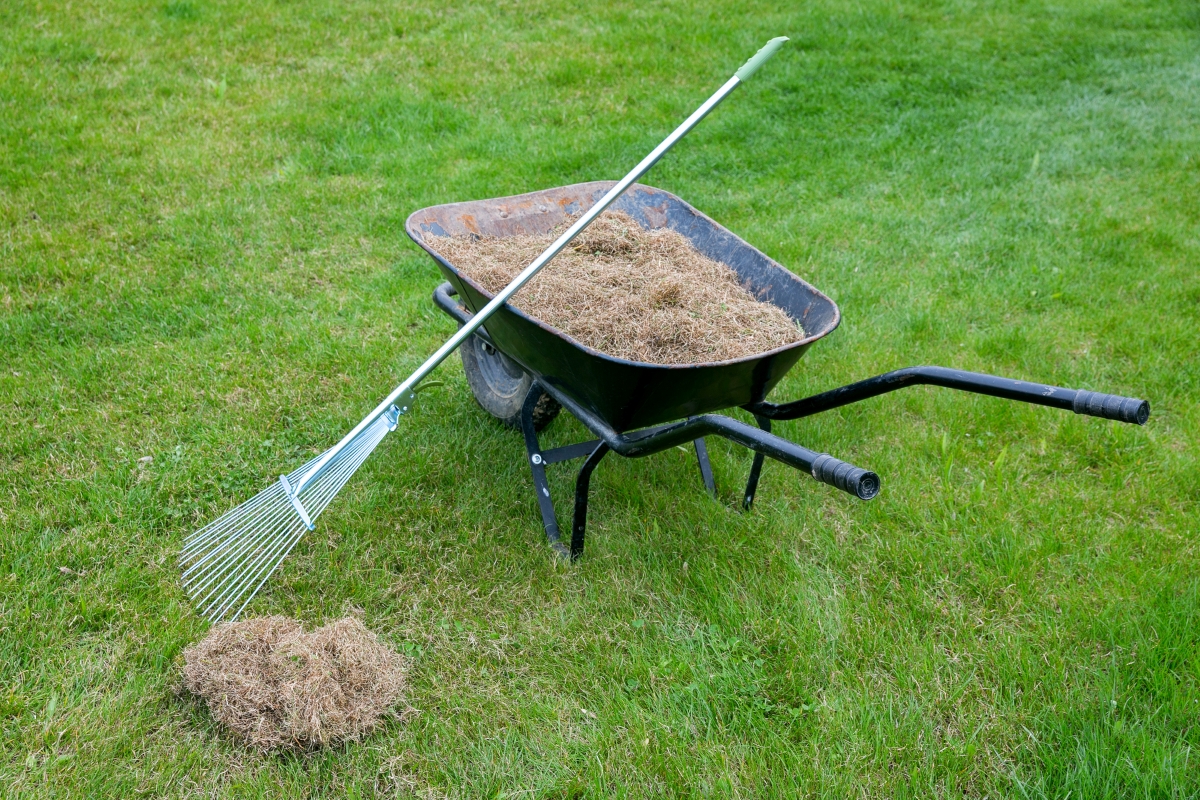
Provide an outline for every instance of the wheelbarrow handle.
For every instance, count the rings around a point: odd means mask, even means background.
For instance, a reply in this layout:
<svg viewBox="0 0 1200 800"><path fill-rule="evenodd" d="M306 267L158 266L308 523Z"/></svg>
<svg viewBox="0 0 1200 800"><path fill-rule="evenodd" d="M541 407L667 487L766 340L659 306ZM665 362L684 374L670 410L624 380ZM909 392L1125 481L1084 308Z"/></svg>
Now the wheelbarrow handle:
<svg viewBox="0 0 1200 800"><path fill-rule="evenodd" d="M720 415L707 414L691 418L703 432L721 436L771 458L809 473L816 480L844 491L862 500L872 500L880 491L880 479L876 473L850 464L825 453L819 453L768 432L734 419Z"/></svg>
<svg viewBox="0 0 1200 800"><path fill-rule="evenodd" d="M1072 401L1072 410L1078 414L1084 414L1133 424L1144 425L1148 420L1150 413L1149 402L1140 399L1083 390L1077 390Z"/></svg>
<svg viewBox="0 0 1200 800"><path fill-rule="evenodd" d="M773 420L788 420L801 418L914 385L932 385L1028 403L1042 405L1127 423L1144 425L1150 416L1150 403L1140 399L1034 383L936 366L918 366L897 370L792 402L780 404L761 402L744 406L753 413Z"/></svg>
<svg viewBox="0 0 1200 800"><path fill-rule="evenodd" d="M881 483L876 473L855 466L827 454L821 454L813 462L811 473L816 480L835 487L864 500L870 500L878 494Z"/></svg>

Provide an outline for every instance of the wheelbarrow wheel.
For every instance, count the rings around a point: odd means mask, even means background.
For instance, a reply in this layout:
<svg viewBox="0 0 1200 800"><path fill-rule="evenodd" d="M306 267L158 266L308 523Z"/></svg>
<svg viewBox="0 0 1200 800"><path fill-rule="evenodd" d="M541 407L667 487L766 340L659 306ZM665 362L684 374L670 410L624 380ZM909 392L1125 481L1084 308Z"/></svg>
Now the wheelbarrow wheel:
<svg viewBox="0 0 1200 800"><path fill-rule="evenodd" d="M467 381L474 397L483 409L509 427L519 428L521 409L534 379L512 360L477 336L472 335L459 348ZM546 427L559 413L561 406L547 394L543 393L539 399L533 414L534 428L539 431Z"/></svg>

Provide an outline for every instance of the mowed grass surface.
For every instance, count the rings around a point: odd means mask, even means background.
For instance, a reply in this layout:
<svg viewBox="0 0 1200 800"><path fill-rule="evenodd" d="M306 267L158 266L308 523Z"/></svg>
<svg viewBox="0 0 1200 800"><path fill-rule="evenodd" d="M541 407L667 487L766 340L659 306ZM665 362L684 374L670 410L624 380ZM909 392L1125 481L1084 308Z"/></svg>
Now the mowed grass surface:
<svg viewBox="0 0 1200 800"><path fill-rule="evenodd" d="M8 796L450 797L839 796L1189 797L1200 794L1200 554L1197 549L1200 346L1200 12L1194 2L974 2L654 3L78 2L4 3L0 11L0 785ZM785 436L879 472L884 493L864 504L769 461L754 512L737 512L747 452L711 441L721 499L704 496L690 451L605 461L595 475L587 557L573 567L557 563L544 545L519 435L501 428L476 407L454 360L251 607L317 624L352 610L411 660L410 712L365 741L318 755L258 755L221 734L202 704L179 693L182 648L206 632L180 590L175 558L184 536L334 441L453 329L428 298L439 277L401 228L418 207L619 176L772 35L794 40L646 179L678 194L837 299L845 320L775 391L786 400L908 364L932 363L1151 399L1154 414L1145 429L927 387L776 427ZM548 445L576 441L582 428L562 418L548 431ZM571 476L560 466L553 475L565 520Z"/></svg>

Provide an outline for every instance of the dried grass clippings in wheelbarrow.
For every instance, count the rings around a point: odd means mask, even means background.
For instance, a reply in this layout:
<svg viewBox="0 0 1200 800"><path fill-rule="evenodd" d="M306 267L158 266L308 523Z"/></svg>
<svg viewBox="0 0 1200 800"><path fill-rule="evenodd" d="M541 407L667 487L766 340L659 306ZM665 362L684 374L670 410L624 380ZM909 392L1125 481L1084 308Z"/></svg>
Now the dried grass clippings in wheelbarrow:
<svg viewBox="0 0 1200 800"><path fill-rule="evenodd" d="M805 334L783 309L758 299L741 284L734 270L699 253L684 236L667 228L646 230L625 213L608 211L599 217L509 302L514 306L590 347L616 357L654 364L697 364L751 356L801 340ZM441 237L429 243L447 260L494 295L565 231L569 221L547 234L500 237Z"/></svg>
<svg viewBox="0 0 1200 800"><path fill-rule="evenodd" d="M280 615L217 625L206 638L185 649L184 681L188 690L205 699L214 718L252 746L264 750L279 748L312 749L358 738L372 730L401 697L405 684L407 661L378 640L359 620L349 616L307 633L298 622Z"/></svg>

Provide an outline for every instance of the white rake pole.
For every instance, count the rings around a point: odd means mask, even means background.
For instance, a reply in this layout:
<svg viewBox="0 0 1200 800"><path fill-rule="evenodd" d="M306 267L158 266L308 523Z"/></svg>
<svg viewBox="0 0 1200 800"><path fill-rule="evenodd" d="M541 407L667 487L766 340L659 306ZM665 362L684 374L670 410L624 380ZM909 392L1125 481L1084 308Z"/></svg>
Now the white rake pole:
<svg viewBox="0 0 1200 800"><path fill-rule="evenodd" d="M186 566L183 584L191 597L204 607L201 614L217 622L244 596L244 600L230 618L235 619L301 538L305 529L313 530L315 520L388 432L395 429L399 416L408 411L408 405L396 405L403 398L412 403L416 386L663 156L786 42L788 37L778 37L770 41L536 259L464 325L337 444L263 492L187 538L180 560Z"/></svg>

